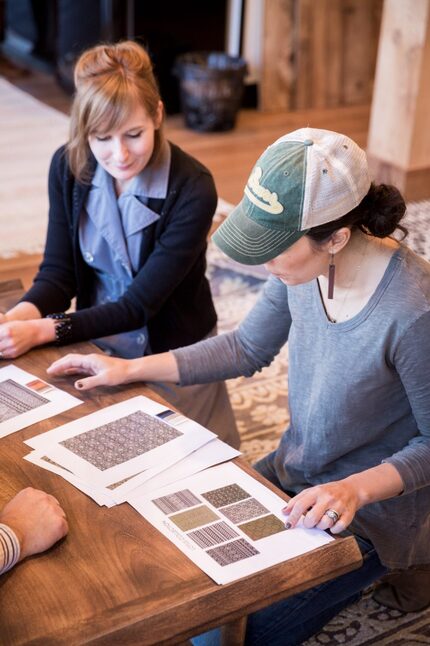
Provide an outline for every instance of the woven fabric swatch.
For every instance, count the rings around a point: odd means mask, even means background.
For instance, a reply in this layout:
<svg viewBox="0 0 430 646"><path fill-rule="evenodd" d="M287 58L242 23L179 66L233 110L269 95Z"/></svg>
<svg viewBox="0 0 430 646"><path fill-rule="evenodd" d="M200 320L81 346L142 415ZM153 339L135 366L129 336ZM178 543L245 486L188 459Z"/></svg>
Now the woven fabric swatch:
<svg viewBox="0 0 430 646"><path fill-rule="evenodd" d="M194 495L190 490L183 490L152 500L152 501L165 515L201 504L201 500Z"/></svg>
<svg viewBox="0 0 430 646"><path fill-rule="evenodd" d="M60 442L66 448L102 471L126 462L184 434L155 417L141 411L137 411L124 417Z"/></svg>
<svg viewBox="0 0 430 646"><path fill-rule="evenodd" d="M269 510L263 506L260 502L253 498L249 498L228 507L225 507L219 510L220 512L235 524L241 523L258 516L269 513Z"/></svg>
<svg viewBox="0 0 430 646"><path fill-rule="evenodd" d="M34 409L44 404L49 403L49 400L36 393L32 392L27 388L11 379L8 379L0 383L0 422L6 421L23 413Z"/></svg>
<svg viewBox="0 0 430 646"><path fill-rule="evenodd" d="M222 543L239 536L239 534L230 526L224 521L202 528L193 531L187 534L187 535L203 549Z"/></svg>
<svg viewBox="0 0 430 646"><path fill-rule="evenodd" d="M259 554L258 550L244 539L238 539L238 540L210 549L206 553L214 559L219 565L224 566L229 565L233 563L253 556Z"/></svg>
<svg viewBox="0 0 430 646"><path fill-rule="evenodd" d="M184 511L169 517L169 519L177 525L181 530L185 532L207 524L219 519L219 517L210 509L207 506L204 505L194 508L190 510Z"/></svg>
<svg viewBox="0 0 430 646"><path fill-rule="evenodd" d="M237 484L233 484L201 494L202 496L210 502L216 508L222 507L226 505L231 504L250 497L250 495Z"/></svg>
<svg viewBox="0 0 430 646"><path fill-rule="evenodd" d="M286 530L284 523L274 515L269 515L248 522L240 525L239 528L253 540L258 540L280 532Z"/></svg>

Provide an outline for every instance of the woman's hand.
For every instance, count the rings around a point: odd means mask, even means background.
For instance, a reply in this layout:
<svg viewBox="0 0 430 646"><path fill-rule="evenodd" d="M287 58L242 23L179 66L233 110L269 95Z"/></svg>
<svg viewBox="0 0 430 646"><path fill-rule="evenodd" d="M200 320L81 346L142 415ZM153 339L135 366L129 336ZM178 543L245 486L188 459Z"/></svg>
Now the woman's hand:
<svg viewBox="0 0 430 646"><path fill-rule="evenodd" d="M305 489L290 500L288 504L282 511L287 515L286 522L291 527L295 527L303 514L303 527L308 528L328 529L335 534L341 532L351 523L358 509L362 506L359 493L353 483L346 480L342 480L319 485ZM330 510L336 512L333 519L326 512ZM336 521L336 514L339 518Z"/></svg>
<svg viewBox="0 0 430 646"><path fill-rule="evenodd" d="M47 370L48 374L56 376L65 375L81 374L90 376L77 380L74 385L78 390L88 390L97 386L114 386L122 383L127 382L129 361L100 354L69 354L64 357L54 362Z"/></svg>
<svg viewBox="0 0 430 646"><path fill-rule="evenodd" d="M340 481L335 481L307 488L292 498L282 511L287 515L286 524L294 528L303 514L304 516L303 525L307 528L329 529L334 534L341 532L351 523L357 511L367 504L387 499L401 494L404 489L404 484L399 472L392 464L386 462L366 470L351 475Z"/></svg>
<svg viewBox="0 0 430 646"><path fill-rule="evenodd" d="M3 316L3 320L0 320L0 357L4 359L13 359L23 354L36 346L55 340L55 330L53 321L49 319L23 320L8 320Z"/></svg>

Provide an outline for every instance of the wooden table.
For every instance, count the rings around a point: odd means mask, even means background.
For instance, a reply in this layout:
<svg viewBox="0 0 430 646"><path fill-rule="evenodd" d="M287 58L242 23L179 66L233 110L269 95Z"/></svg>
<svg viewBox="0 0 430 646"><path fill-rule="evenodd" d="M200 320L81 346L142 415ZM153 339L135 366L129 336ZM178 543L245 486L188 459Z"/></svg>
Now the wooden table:
<svg viewBox="0 0 430 646"><path fill-rule="evenodd" d="M84 404L55 417L0 439L0 506L21 488L29 485L46 490L56 496L66 511L70 526L69 535L45 554L27 559L0 579L0 644L10 646L25 644L41 645L114 644L175 644L212 627L231 622L228 643L241 643L237 637L231 637L238 625L237 620L252 611L353 569L361 565L361 555L353 538L340 539L306 554L228 585L218 586L169 541L127 504L108 509L101 507L61 478L22 459L30 450L23 440L111 404L139 394L158 397L140 385L110 389L102 388L84 393L74 391L71 377L54 380L58 386L84 400ZM51 348L35 350L17 360L16 365L46 380L46 367L55 359L71 350ZM263 480L241 459L236 462L258 479ZM92 346L78 343L72 350L88 351Z"/></svg>

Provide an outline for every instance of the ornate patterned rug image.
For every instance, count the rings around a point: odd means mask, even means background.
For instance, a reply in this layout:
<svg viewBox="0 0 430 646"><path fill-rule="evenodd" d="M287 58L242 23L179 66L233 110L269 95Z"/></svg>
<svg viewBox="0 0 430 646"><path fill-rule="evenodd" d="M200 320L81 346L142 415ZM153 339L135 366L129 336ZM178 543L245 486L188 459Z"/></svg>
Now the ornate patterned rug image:
<svg viewBox="0 0 430 646"><path fill-rule="evenodd" d="M247 460L252 463L276 448L281 436L288 424L287 389L288 348L284 347L271 365L252 377L230 380L227 384L242 440L241 448ZM326 625L322 632L305 642L304 646L372 646L377 644L395 646L421 646L430 643L430 609L415 613L406 613L387 608L373 601L370 589L360 601L350 606ZM220 332L233 330L251 308L258 297L267 276L264 268L243 266L230 260L210 243L208 254L208 272L219 317L218 327ZM404 223L410 231L405 243L412 249L430 261L430 200L409 204Z"/></svg>

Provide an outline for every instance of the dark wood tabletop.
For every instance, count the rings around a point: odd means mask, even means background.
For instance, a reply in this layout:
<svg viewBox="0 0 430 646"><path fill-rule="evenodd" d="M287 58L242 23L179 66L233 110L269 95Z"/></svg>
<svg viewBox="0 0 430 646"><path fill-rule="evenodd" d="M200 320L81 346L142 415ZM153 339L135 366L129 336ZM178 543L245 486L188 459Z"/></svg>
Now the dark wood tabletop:
<svg viewBox="0 0 430 646"><path fill-rule="evenodd" d="M83 392L74 391L72 378L47 379L46 369L52 361L69 351L90 351L94 346L78 344L67 348L48 347L34 350L15 361L15 365L83 399L84 403L66 412L0 439L0 506L21 489L29 485L46 490L56 496L67 513L70 529L68 536L45 553L25 560L0 578L0 644L10 646L25 644L42 645L111 644L175 644L217 625L231 622L230 644L241 640L231 636L239 625L238 619L273 602L358 567L362 560L354 538L338 539L311 552L227 585L217 585L166 538L126 503L109 509L102 507L58 476L22 459L31 449L22 441L116 402L141 394L162 400L141 384ZM274 489L265 481L241 458L235 462Z"/></svg>

